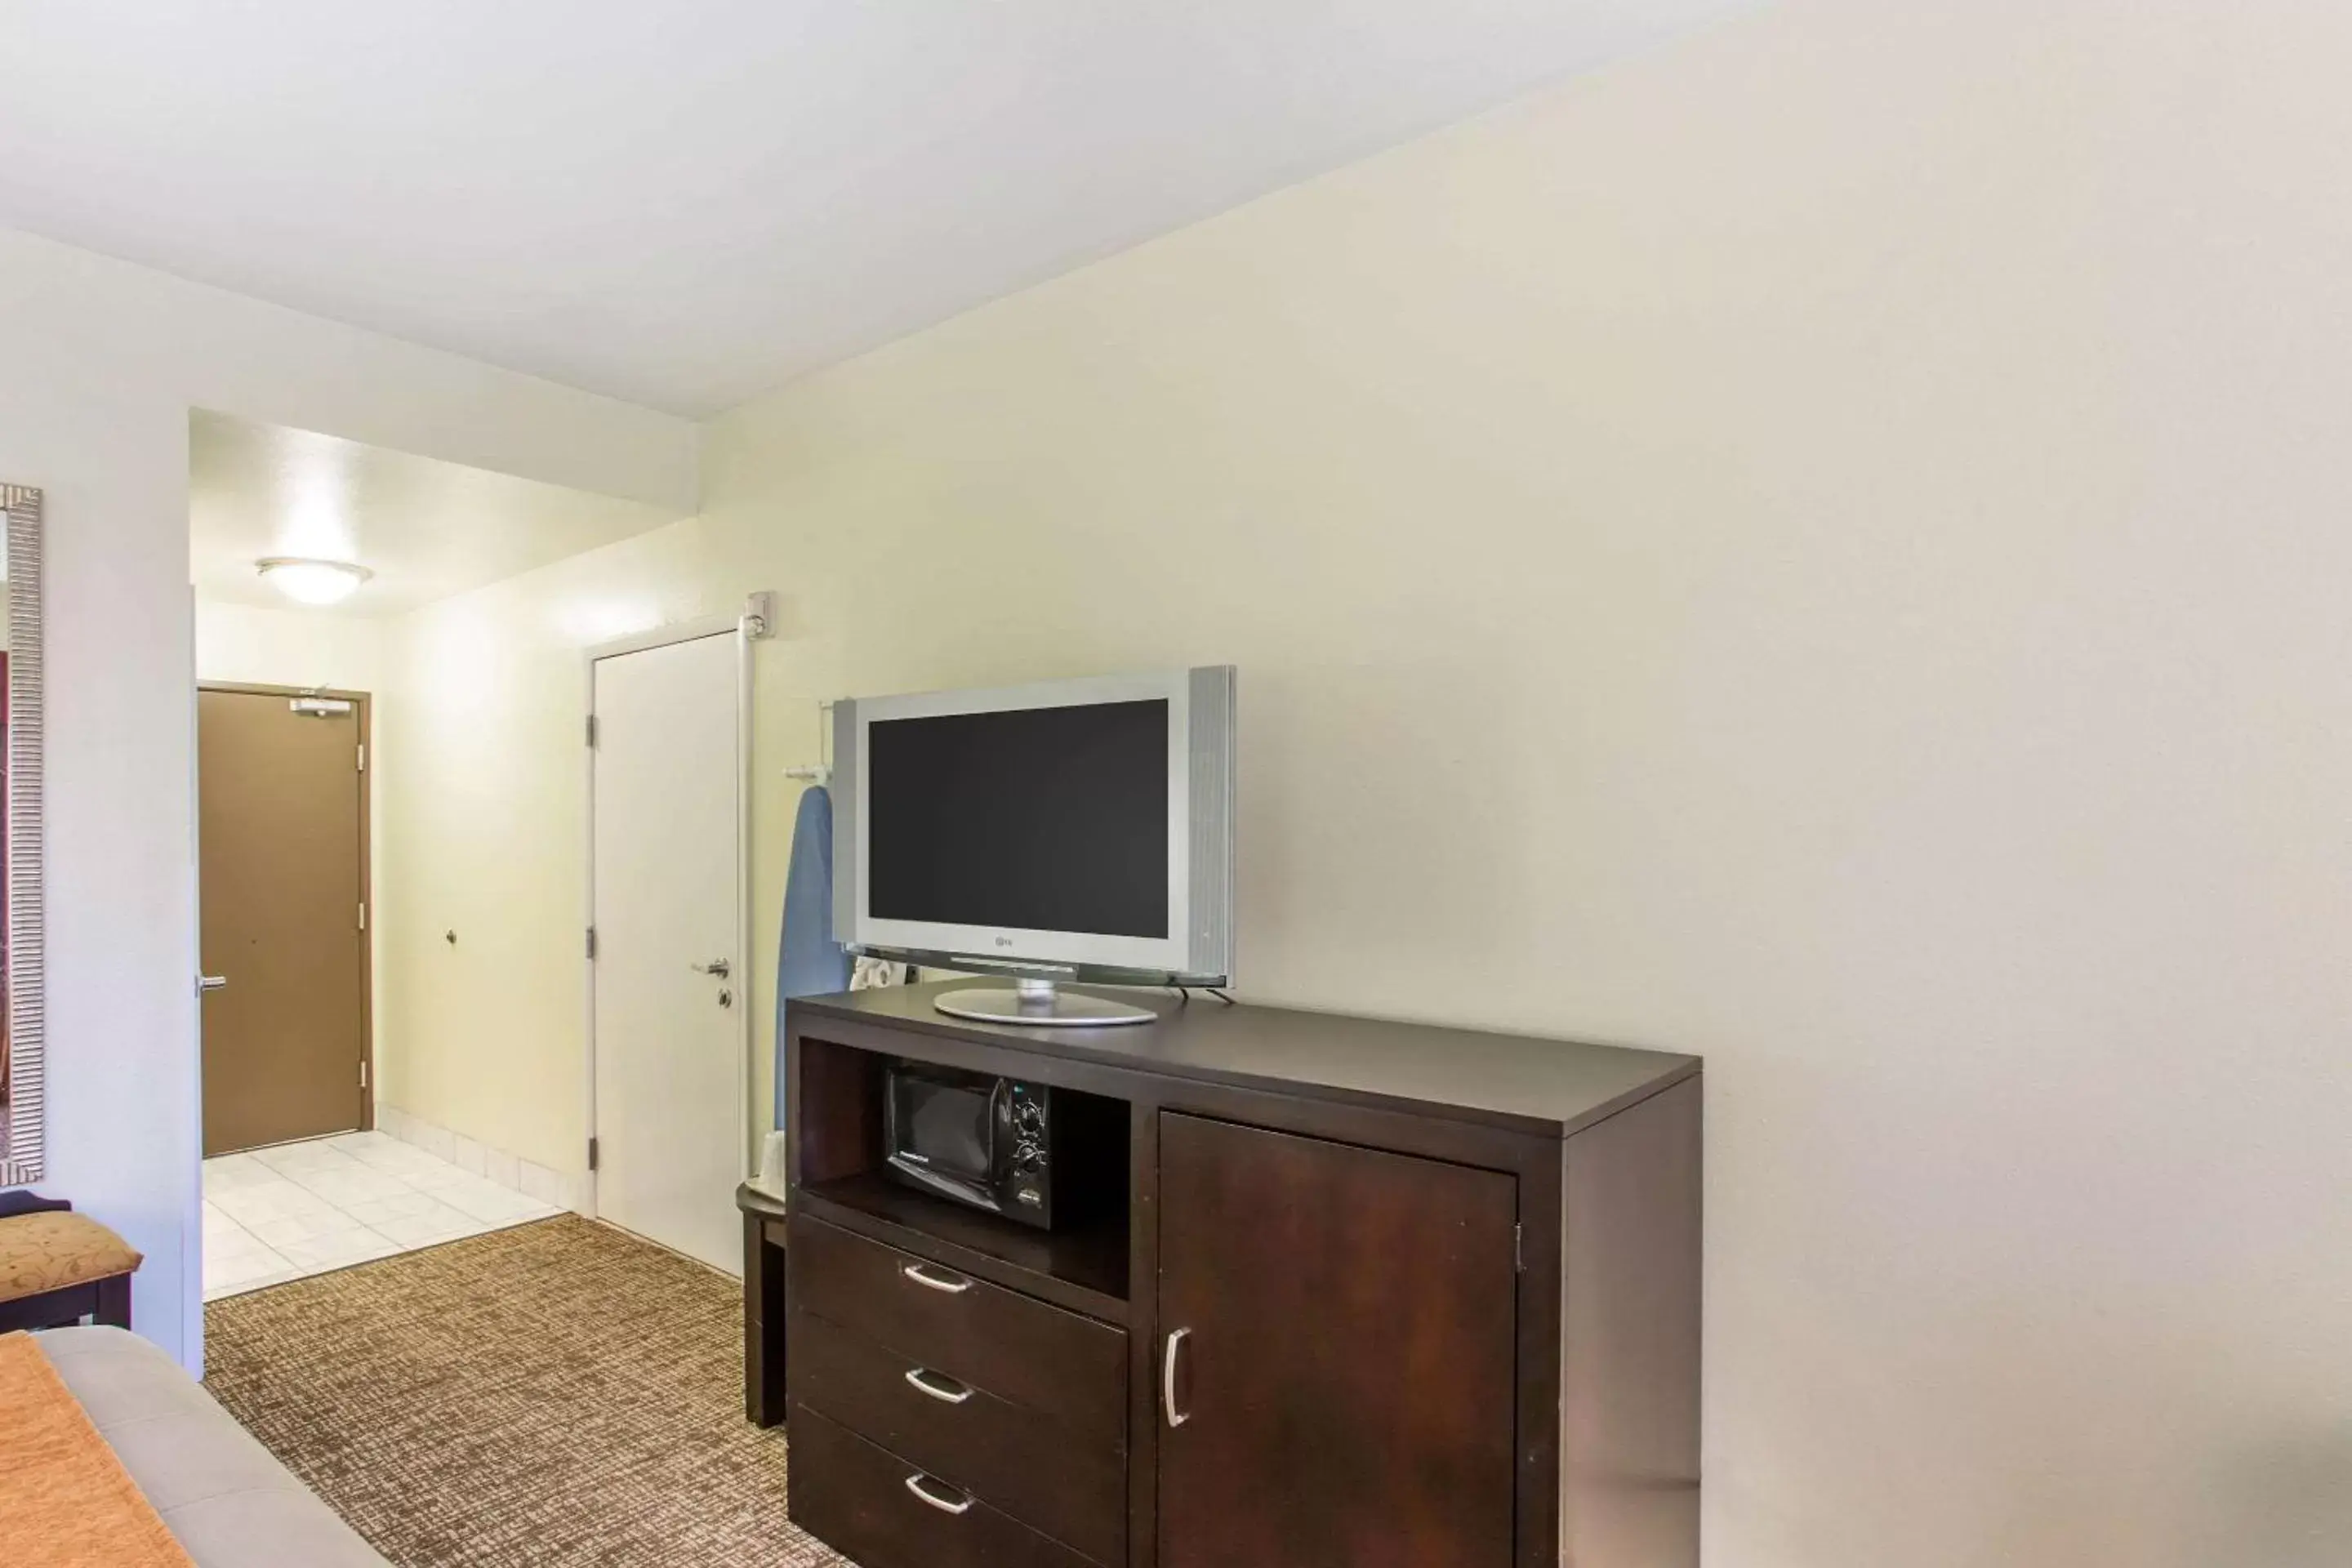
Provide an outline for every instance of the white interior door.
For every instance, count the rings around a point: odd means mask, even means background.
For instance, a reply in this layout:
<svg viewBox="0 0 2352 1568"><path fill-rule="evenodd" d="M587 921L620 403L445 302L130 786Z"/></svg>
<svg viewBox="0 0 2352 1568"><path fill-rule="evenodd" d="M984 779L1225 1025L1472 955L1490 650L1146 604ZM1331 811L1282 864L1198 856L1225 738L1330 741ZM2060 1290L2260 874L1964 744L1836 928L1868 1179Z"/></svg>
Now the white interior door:
<svg viewBox="0 0 2352 1568"><path fill-rule="evenodd" d="M593 660L592 868L595 1189L598 1216L733 1274L741 1272L740 1230L732 1192L745 1173L744 955L738 950L741 917L738 645L735 635L717 635Z"/></svg>

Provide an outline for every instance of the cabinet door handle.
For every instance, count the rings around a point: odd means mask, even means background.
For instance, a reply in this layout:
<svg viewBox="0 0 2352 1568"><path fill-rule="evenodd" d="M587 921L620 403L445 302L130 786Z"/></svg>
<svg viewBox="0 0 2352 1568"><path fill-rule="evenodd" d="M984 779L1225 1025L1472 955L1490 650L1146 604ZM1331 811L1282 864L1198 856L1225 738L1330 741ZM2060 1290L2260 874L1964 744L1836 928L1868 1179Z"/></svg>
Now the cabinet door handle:
<svg viewBox="0 0 2352 1568"><path fill-rule="evenodd" d="M944 1277L929 1272L923 1265L911 1263L902 1266L901 1272L906 1279L925 1288L950 1295L961 1295L971 1288L971 1280Z"/></svg>
<svg viewBox="0 0 2352 1568"><path fill-rule="evenodd" d="M1161 1374L1163 1405L1168 1425L1171 1429L1181 1426L1191 1418L1190 1413L1180 1411L1177 1405L1176 1384L1180 1345L1192 1331L1188 1327L1171 1331L1164 1342Z"/></svg>
<svg viewBox="0 0 2352 1568"><path fill-rule="evenodd" d="M971 1509L974 1500L969 1494L951 1498L936 1489L937 1483L919 1472L905 1479L903 1485L918 1499L929 1506L950 1515L961 1516Z"/></svg>
<svg viewBox="0 0 2352 1568"><path fill-rule="evenodd" d="M922 1368L918 1367L904 1373L904 1380L919 1393L950 1405L960 1405L971 1398L972 1389Z"/></svg>

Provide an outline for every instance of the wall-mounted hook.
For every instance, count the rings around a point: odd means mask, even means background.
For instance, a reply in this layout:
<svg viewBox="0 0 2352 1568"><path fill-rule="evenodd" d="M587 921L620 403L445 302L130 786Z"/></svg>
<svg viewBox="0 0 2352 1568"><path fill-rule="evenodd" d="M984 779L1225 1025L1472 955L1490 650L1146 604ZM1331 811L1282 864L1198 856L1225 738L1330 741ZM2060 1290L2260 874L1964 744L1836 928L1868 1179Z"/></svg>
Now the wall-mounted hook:
<svg viewBox="0 0 2352 1568"><path fill-rule="evenodd" d="M831 770L829 753L830 724L827 719L835 705L833 701L824 700L816 704L819 762L815 765L791 767L783 770L785 777L823 786L830 784Z"/></svg>

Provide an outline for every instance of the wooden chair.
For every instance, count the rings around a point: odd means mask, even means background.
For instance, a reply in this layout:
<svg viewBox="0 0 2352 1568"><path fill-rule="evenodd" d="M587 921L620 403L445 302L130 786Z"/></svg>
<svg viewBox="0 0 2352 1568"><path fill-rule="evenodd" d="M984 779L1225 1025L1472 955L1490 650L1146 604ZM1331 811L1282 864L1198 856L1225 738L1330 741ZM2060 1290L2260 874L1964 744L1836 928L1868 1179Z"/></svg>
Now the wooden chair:
<svg viewBox="0 0 2352 1568"><path fill-rule="evenodd" d="M68 1201L42 1198L27 1192L0 1193L0 1332L69 1326L89 1316L97 1323L129 1329L131 1310L131 1278L144 1258L109 1228L72 1211Z"/></svg>

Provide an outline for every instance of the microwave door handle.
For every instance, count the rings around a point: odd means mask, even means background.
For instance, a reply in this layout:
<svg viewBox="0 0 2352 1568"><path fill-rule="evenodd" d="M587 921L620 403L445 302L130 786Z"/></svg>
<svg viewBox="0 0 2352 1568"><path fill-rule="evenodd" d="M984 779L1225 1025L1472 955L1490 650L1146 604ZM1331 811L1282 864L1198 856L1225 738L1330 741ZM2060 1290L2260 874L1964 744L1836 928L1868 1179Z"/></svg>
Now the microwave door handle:
<svg viewBox="0 0 2352 1568"><path fill-rule="evenodd" d="M985 1185L992 1193L1009 1173L1011 1162L1012 1118L1009 1091L1010 1080L999 1075L991 1085L987 1102L988 1137ZM1002 1213L1001 1207L992 1203L989 1205Z"/></svg>

